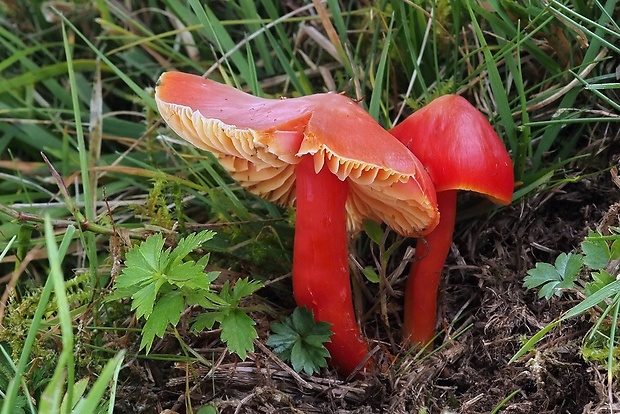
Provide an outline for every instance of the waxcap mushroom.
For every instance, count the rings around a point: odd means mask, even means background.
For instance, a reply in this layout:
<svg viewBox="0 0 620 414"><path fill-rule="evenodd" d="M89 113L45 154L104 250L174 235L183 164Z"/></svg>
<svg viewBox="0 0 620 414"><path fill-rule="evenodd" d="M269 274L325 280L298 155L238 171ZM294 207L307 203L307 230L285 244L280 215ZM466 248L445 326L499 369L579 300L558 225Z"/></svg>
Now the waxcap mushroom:
<svg viewBox="0 0 620 414"><path fill-rule="evenodd" d="M160 113L167 124L181 137L198 147L212 152L234 180L254 194L282 205L293 205L295 198L295 166L304 154L313 154L316 173L326 167L341 180L349 180L350 190L346 205L349 229L358 230L365 218L384 222L404 236L420 236L432 230L439 220L436 204L434 187L423 166L413 154L378 124L354 101L342 95L330 93L285 99L266 99L253 96L226 85L197 76L178 72L166 72L159 79L155 97Z"/></svg>
<svg viewBox="0 0 620 414"><path fill-rule="evenodd" d="M514 176L511 160L502 142L484 116L464 98L456 95L446 95L436 99L410 116L390 131L420 159L427 169L437 191L438 208L441 214L441 220L434 230L425 236L425 242L417 244L405 291L404 339L415 347L430 344L435 335L437 304L437 294L443 267L450 249L456 216L457 190L470 190L485 195L496 203L508 205L512 200Z"/></svg>

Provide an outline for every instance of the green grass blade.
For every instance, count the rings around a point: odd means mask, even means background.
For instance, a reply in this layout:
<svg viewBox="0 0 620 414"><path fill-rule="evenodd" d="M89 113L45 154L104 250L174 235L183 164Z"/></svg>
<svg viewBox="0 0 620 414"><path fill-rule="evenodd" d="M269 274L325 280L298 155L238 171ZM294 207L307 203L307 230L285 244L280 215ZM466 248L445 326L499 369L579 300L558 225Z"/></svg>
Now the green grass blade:
<svg viewBox="0 0 620 414"><path fill-rule="evenodd" d="M379 120L379 113L380 105L384 92L384 85L388 83L385 80L386 68L388 60L388 51L390 50L391 42L391 38L394 21L394 17L393 15L390 24L380 57L373 86L368 112L375 120Z"/></svg>
<svg viewBox="0 0 620 414"><path fill-rule="evenodd" d="M203 25L203 32L209 41L216 45L217 49L221 54L225 54L227 50L235 49L235 44L225 28L208 6L207 4L202 4L197 0L188 0L199 22ZM230 55L230 58L235 65L242 79L247 83L251 78L251 72L248 63L242 54L238 51ZM238 88L241 86L237 84L236 87Z"/></svg>
<svg viewBox="0 0 620 414"><path fill-rule="evenodd" d="M543 159L543 155L551 148L558 138L563 124L558 123L547 129L541 138L539 143L532 157L532 168L536 170L541 167ZM600 40L603 34L600 28L593 31L596 36L591 39L587 50L582 59L582 66L585 67L595 60L597 55L599 54L603 45ZM604 27L609 23L609 19L616 7L616 0L608 0L602 9L602 14L597 23L598 27ZM581 92L578 87L569 91L562 99L559 105L560 108L573 108L577 97ZM558 119L565 119L565 115L560 115Z"/></svg>
<svg viewBox="0 0 620 414"><path fill-rule="evenodd" d="M539 341L552 329L567 319L578 316L582 314L602 301L612 297L620 293L620 280L616 280L591 295L568 311L557 320L548 324L528 340L514 356L510 359L509 364L514 362L532 349L535 344Z"/></svg>
<svg viewBox="0 0 620 414"><path fill-rule="evenodd" d="M6 392L6 397L0 414L12 414L13 406L19 390L19 385L22 379L29 361L29 357L34 343L37 339L37 333L41 323L45 310L54 287L54 283L52 277L48 277L41 294L39 302L32 319L32 322L28 331L18 363L15 370L15 376L11 381ZM72 226L68 226L60 245L57 250L57 259L62 260L66 254L76 229ZM54 243L52 234L50 237Z"/></svg>
<svg viewBox="0 0 620 414"><path fill-rule="evenodd" d="M62 338L62 349L56 369L53 376L44 393L43 398L47 395L55 396L57 388L62 388L62 383L66 378L67 386L66 397L68 401L73 402L73 384L75 383L74 342L73 330L71 312L65 288L65 284L64 277L61 266L62 258L54 236L54 231L49 215L45 216L45 236L50 268L50 272L49 277L52 281L55 294ZM67 404L65 413L70 413L70 407L74 404Z"/></svg>
<svg viewBox="0 0 620 414"><path fill-rule="evenodd" d="M618 322L620 310L620 294L616 294L613 303L613 311L612 322L610 330L608 349L607 367L608 383L610 387L613 382L614 368L615 364L614 363L615 358L614 357L615 352L616 330Z"/></svg>
<svg viewBox="0 0 620 414"><path fill-rule="evenodd" d="M94 413L101 408L102 404L105 400L105 393L108 388L115 389L120 369L125 355L125 351L121 351L113 358L108 361L100 373L96 382L95 382L85 398L80 399L80 400L72 411L73 414L90 413ZM112 396L108 401L108 412L111 413L114 405L114 399Z"/></svg>
<svg viewBox="0 0 620 414"><path fill-rule="evenodd" d="M248 21L245 26L252 33L257 33L262 31L261 25L258 22L260 17L254 0L239 0L240 12ZM260 57L267 75L271 75L275 74L275 70L270 53L270 48L266 40L264 34L260 34L255 37L253 42L255 49ZM249 69L255 72L254 62L248 59ZM248 43L248 54L252 50Z"/></svg>
<svg viewBox="0 0 620 414"><path fill-rule="evenodd" d="M78 150L80 161L80 168L82 181L83 197L85 204L85 217L90 223L95 223L95 211L93 203L96 197L91 186L91 182L89 170L91 166L89 163L89 153L86 147L83 126L81 121L82 117L79 102L75 73L75 69L73 66L73 53L67 35L64 22L62 26L63 41L71 91L77 141L78 141ZM89 265L91 270L91 274L95 277L98 265L97 249L94 234L90 232L83 232L84 244L89 261Z"/></svg>
<svg viewBox="0 0 620 414"><path fill-rule="evenodd" d="M58 15L67 26L71 28L106 65L131 89L131 91L141 98L144 103L152 109L156 109L157 106L153 97L131 79L124 71L119 68L82 33L78 30L76 26L69 21L65 16L59 13Z"/></svg>
<svg viewBox="0 0 620 414"><path fill-rule="evenodd" d="M491 52L473 9L470 3L466 1L466 6L471 18L474 29L485 59L485 67L488 73L489 80L494 99L497 104L497 109L499 116L497 123L501 125L504 130L506 138L513 152L513 156L519 156L516 154L519 149L518 140L516 136L516 125L513 118L506 89L497 67L497 59Z"/></svg>

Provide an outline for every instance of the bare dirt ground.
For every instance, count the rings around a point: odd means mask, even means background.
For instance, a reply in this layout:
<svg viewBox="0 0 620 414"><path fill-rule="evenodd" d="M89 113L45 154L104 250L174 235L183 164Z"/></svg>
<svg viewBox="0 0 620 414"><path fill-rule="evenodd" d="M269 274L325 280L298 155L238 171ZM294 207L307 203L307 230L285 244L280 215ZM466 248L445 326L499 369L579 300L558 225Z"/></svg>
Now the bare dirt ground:
<svg viewBox="0 0 620 414"><path fill-rule="evenodd" d="M580 355L580 343L591 325L586 317L572 320L553 330L536 346L536 350L512 364L507 363L521 346L525 337L529 337L576 304L575 298L539 299L536 291L528 291L522 285L526 271L540 261L552 262L559 253L576 249L589 229L595 229L613 203L620 201L620 191L605 172L547 190L492 215L463 220L457 224L453 248L445 270L445 282L441 293L439 322L443 329L436 352L429 356L404 356L388 360L383 351L389 348L384 328L375 320L364 321L369 338L380 337L384 340L375 353L387 369L382 373L347 382L328 371L313 377L296 374L261 345L268 331L268 321L256 314L262 337L250 359L241 362L226 354L213 334L189 340L209 363L190 367L180 364L131 361L132 386L120 386L116 413L186 412L188 394L194 409L211 402L223 413L490 413L499 406L504 413L609 413L620 410L615 395L609 395L605 370L585 361ZM391 325L396 327L401 307L397 299L390 308ZM166 340L157 345L160 351L175 353L176 341ZM393 286L397 292L403 289L403 280ZM605 220L618 220L617 212ZM394 337L401 334L393 328ZM610 399L617 404L614 411Z"/></svg>

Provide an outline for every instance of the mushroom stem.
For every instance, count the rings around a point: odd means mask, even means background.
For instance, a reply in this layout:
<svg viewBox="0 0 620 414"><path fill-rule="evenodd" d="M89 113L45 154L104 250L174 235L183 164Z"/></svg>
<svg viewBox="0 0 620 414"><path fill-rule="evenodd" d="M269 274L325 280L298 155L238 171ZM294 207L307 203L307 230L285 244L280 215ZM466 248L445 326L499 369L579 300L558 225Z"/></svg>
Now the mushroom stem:
<svg viewBox="0 0 620 414"><path fill-rule="evenodd" d="M295 228L293 274L293 291L298 306L305 306L313 311L315 320L329 322L333 333L330 343L326 344L331 356L331 362L344 375L350 374L367 355L368 347L362 336L356 320L353 306L348 261L346 215L345 205L348 189L348 183L340 180L325 167L315 174L313 157L305 154L296 168L296 204L297 208Z"/></svg>
<svg viewBox="0 0 620 414"><path fill-rule="evenodd" d="M406 287L405 298L404 325L404 339L413 346L423 346L430 343L434 339L437 309L437 296L442 270L448 254L451 244L456 212L456 190L445 190L437 193L438 208L441 215L439 223L435 229L418 242Z"/></svg>

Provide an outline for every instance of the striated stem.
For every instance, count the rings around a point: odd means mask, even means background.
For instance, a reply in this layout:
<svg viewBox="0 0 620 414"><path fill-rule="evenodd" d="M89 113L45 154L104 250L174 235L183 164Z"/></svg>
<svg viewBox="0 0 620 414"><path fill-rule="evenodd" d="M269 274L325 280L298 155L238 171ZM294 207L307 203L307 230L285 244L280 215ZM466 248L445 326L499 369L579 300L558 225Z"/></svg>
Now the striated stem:
<svg viewBox="0 0 620 414"><path fill-rule="evenodd" d="M441 215L438 226L422 240L418 241L405 292L404 337L409 344L416 346L423 346L431 342L435 334L437 307L437 295L443 267L451 245L456 213L456 190L448 190L437 193L438 208Z"/></svg>
<svg viewBox="0 0 620 414"><path fill-rule="evenodd" d="M330 343L326 344L331 356L331 362L344 375L350 374L368 353L368 345L363 339L355 317L353 306L348 261L346 219L345 205L349 184L338 179L325 167L316 175L312 156L306 154L296 168L296 200L297 206L294 247L293 282L294 295L298 306L305 306L313 311L315 319L330 323L333 334Z"/></svg>

